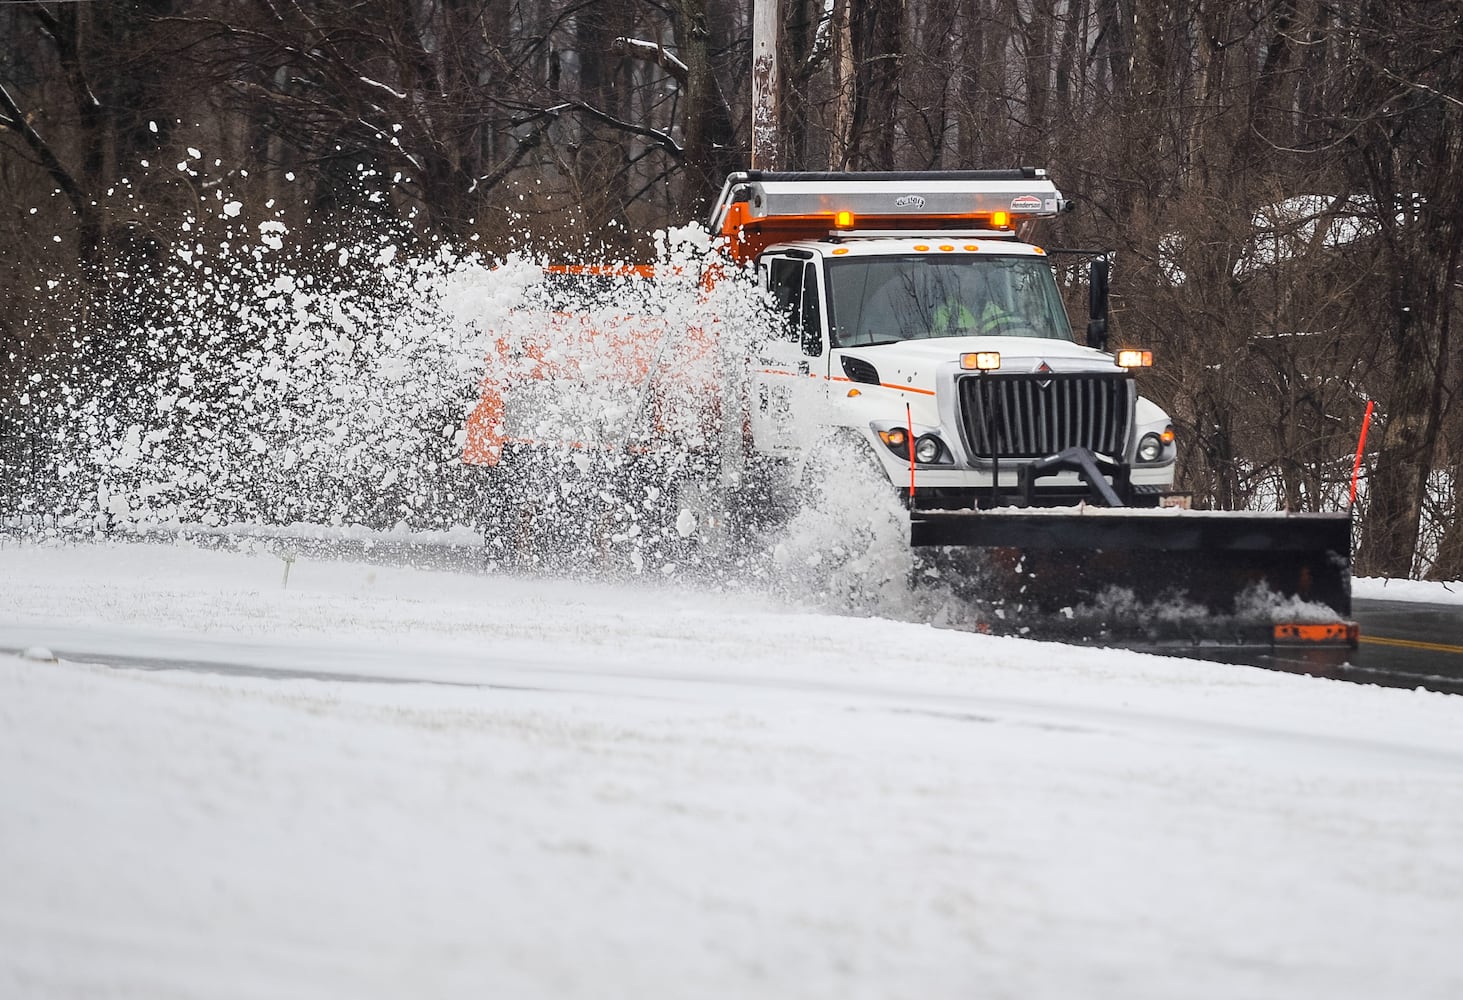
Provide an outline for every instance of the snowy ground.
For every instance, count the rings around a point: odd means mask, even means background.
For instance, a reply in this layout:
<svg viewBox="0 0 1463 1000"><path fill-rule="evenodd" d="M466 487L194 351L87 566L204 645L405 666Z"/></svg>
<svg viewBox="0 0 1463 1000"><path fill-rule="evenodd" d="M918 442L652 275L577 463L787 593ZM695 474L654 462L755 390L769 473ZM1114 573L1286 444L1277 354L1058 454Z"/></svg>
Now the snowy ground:
<svg viewBox="0 0 1463 1000"><path fill-rule="evenodd" d="M1418 603L1463 604L1463 581L1439 582L1397 579L1367 578L1353 578L1353 596L1358 598Z"/></svg>
<svg viewBox="0 0 1463 1000"><path fill-rule="evenodd" d="M1463 996L1463 699L1111 651L1094 651L781 608L761 597L298 561L285 584L279 558L169 546L39 546L0 544L0 651L43 646L64 655L60 664L0 654L0 995L10 997L1244 997ZM209 673L135 669L162 660L234 671Z"/></svg>

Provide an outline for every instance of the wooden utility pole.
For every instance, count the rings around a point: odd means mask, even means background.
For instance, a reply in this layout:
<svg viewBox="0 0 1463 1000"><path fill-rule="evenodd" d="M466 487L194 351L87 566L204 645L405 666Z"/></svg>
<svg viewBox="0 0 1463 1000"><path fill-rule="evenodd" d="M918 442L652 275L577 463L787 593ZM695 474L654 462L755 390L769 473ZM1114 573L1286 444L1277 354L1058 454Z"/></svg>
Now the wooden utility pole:
<svg viewBox="0 0 1463 1000"><path fill-rule="evenodd" d="M781 0L754 0L753 13L752 113L751 132L751 169L774 170L778 167L779 118L778 113L778 31L781 21Z"/></svg>

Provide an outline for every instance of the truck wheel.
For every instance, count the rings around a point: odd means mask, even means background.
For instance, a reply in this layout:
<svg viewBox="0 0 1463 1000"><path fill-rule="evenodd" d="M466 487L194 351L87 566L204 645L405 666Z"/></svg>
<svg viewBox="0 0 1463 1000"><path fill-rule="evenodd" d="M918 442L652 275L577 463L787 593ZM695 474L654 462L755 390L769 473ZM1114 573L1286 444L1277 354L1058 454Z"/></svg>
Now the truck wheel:
<svg viewBox="0 0 1463 1000"><path fill-rule="evenodd" d="M914 564L908 540L908 519L895 491L866 442L834 438L814 452L805 466L799 491L799 508L775 543L775 560L790 597L820 599L836 612L899 616L909 593L908 583Z"/></svg>
<svg viewBox="0 0 1463 1000"><path fill-rule="evenodd" d="M822 502L833 493L846 491L851 488L864 492L885 489L893 496L895 491L868 442L850 435L841 435L827 439L814 448L803 468L800 491L805 504Z"/></svg>

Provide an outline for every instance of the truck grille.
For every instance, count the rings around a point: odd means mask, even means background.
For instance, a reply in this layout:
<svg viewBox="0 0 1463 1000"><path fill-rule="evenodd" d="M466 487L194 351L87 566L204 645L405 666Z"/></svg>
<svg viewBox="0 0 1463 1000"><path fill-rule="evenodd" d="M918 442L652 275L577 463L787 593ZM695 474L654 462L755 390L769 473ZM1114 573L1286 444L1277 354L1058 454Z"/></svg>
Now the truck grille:
<svg viewBox="0 0 1463 1000"><path fill-rule="evenodd" d="M1133 413L1135 389L1131 378L1124 374L1074 374L1038 373L1014 375L989 375L965 377L959 380L959 399L965 443L970 454L978 458L1037 458L1053 455L1069 447L1082 447L1113 458L1123 456Z"/></svg>

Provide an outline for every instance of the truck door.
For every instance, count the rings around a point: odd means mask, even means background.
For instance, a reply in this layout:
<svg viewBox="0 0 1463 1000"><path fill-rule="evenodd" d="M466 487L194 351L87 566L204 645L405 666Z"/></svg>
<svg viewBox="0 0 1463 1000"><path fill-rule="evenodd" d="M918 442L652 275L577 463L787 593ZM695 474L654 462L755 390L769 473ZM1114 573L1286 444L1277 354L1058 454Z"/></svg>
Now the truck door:
<svg viewBox="0 0 1463 1000"><path fill-rule="evenodd" d="M828 313L822 291L824 287L821 258L815 257L806 261L803 271L800 308L799 340L803 355L802 363L806 365L812 378L803 380L804 405L801 411L812 424L821 425L828 422L828 394L832 385L829 380L831 359L829 350Z"/></svg>
<svg viewBox="0 0 1463 1000"><path fill-rule="evenodd" d="M790 457L807 441L818 423L827 365L823 339L822 309L817 268L812 253L792 251L782 254L766 254L759 262L759 273L772 298L779 319L769 338L760 345L753 360L751 423L756 450Z"/></svg>

